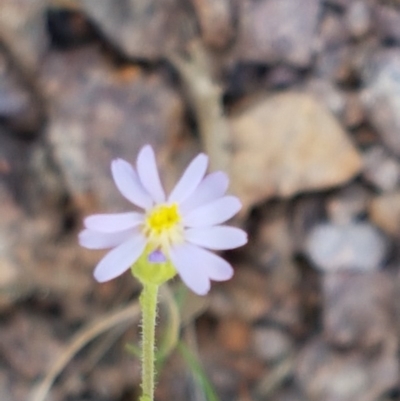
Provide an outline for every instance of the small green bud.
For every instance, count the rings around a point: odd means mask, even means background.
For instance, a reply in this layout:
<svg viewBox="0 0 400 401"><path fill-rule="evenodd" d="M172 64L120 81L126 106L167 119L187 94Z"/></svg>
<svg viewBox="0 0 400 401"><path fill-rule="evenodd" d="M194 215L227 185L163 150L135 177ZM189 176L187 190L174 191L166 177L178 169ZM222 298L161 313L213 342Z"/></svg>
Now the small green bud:
<svg viewBox="0 0 400 401"><path fill-rule="evenodd" d="M145 251L131 268L132 275L138 279L142 284L151 284L160 285L166 282L171 279L175 276L177 272L175 268L171 262L163 256L163 261L151 261L151 255L158 251L148 247L146 247Z"/></svg>

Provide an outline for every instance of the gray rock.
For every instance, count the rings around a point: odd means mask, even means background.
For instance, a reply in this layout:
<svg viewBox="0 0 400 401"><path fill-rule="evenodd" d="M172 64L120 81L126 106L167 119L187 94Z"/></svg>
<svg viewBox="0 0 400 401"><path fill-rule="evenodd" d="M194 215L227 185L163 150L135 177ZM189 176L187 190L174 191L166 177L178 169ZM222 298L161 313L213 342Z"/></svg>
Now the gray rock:
<svg viewBox="0 0 400 401"><path fill-rule="evenodd" d="M379 146L375 146L366 151L363 156L364 164L363 175L367 181L374 185L378 189L384 192L387 191L392 191L396 189L400 181L400 163L394 158L383 148Z"/></svg>
<svg viewBox="0 0 400 401"><path fill-rule="evenodd" d="M378 34L382 40L390 41L394 41L396 43L400 43L400 13L398 9L387 5L380 4L376 4L374 10L374 15L376 22L376 30Z"/></svg>
<svg viewBox="0 0 400 401"><path fill-rule="evenodd" d="M387 341L396 339L396 328L393 322L393 310L392 301L394 297L394 278L387 272L339 272L323 275L323 315L324 337L331 345L340 348L354 348L368 350L377 349Z"/></svg>
<svg viewBox="0 0 400 401"><path fill-rule="evenodd" d="M7 127L16 132L25 136L30 136L37 134L44 120L44 105L37 91L33 90L33 86L26 82L22 75L17 73L19 67L15 65L15 60L11 60L11 55L0 50L0 119Z"/></svg>
<svg viewBox="0 0 400 401"><path fill-rule="evenodd" d="M325 49L319 53L316 62L316 71L318 76L336 82L344 82L349 79L353 71L354 53L355 50L348 44L344 44L344 45L332 48Z"/></svg>
<svg viewBox="0 0 400 401"><path fill-rule="evenodd" d="M285 62L300 67L307 67L310 63L315 50L315 42L321 4L321 0L310 0L299 3L295 0L277 0L261 1L247 0L243 2L241 28L239 33L237 50L240 58L244 60L272 64L270 63Z"/></svg>
<svg viewBox="0 0 400 401"><path fill-rule="evenodd" d="M348 269L367 271L374 270L381 266L386 255L387 248L387 244L383 236L371 225L367 223L350 223L341 225L337 224L326 223L315 226L308 236L306 247L306 252L315 265L322 270L327 272Z"/></svg>
<svg viewBox="0 0 400 401"><path fill-rule="evenodd" d="M356 38L359 38L367 34L371 28L372 24L371 8L368 3L364 0L357 0L351 2L347 8L345 17L348 29L352 36Z"/></svg>
<svg viewBox="0 0 400 401"><path fill-rule="evenodd" d="M366 87L362 95L363 102L368 111L368 118L375 127L378 133L388 148L397 155L400 155L400 116L398 112L400 108L400 50L396 49L377 52L366 58L362 71Z"/></svg>
<svg viewBox="0 0 400 401"><path fill-rule="evenodd" d="M328 11L321 19L319 30L317 52L315 61L316 75L317 76L330 81L345 81L351 73L353 53L350 46L351 34L346 23L346 19L342 16Z"/></svg>
<svg viewBox="0 0 400 401"><path fill-rule="evenodd" d="M340 119L342 119L345 112L346 104L346 98L344 93L338 89L338 87L328 80L315 78L310 80L306 85L307 91L313 95L317 100L326 105L327 109L329 109L334 115Z"/></svg>
<svg viewBox="0 0 400 401"><path fill-rule="evenodd" d="M301 80L301 74L298 69L295 68L288 65L278 65L273 67L267 75L265 82L268 88L274 89L279 88L286 88L292 86L297 83ZM258 85L256 83L256 88Z"/></svg>
<svg viewBox="0 0 400 401"><path fill-rule="evenodd" d="M350 33L347 25L346 20L343 16L336 13L331 12L327 11L323 16L319 27L319 31L318 46L319 50L324 49L324 50L336 48L342 46L350 40Z"/></svg>
<svg viewBox="0 0 400 401"><path fill-rule="evenodd" d="M296 368L296 380L310 401L375 401L387 391L397 385L399 364L396 355L396 345L389 344L371 359L368 354L353 352L345 352L332 349L321 339L317 338L310 342L299 355Z"/></svg>
<svg viewBox="0 0 400 401"><path fill-rule="evenodd" d="M126 209L126 203L115 187L111 179L110 162L118 156L134 163L134 156L144 143L151 143L157 150L178 135L182 127L181 123L183 110L181 100L164 80L158 76L144 74L140 68L135 66L114 70L105 62L97 48L86 48L80 50L51 55L47 60L43 72L43 82L47 97L52 105L49 115L47 133L54 150L56 161L63 172L69 192L78 207L84 209L93 207L93 201L98 202L102 207ZM65 64L70 64L69 70L64 68ZM92 193L96 194L95 200Z"/></svg>
<svg viewBox="0 0 400 401"><path fill-rule="evenodd" d="M185 21L186 27L190 32L190 18L186 15L182 15L183 9L177 0L165 0L161 1L151 0L84 0L82 4L87 15L103 33L114 46L127 56L133 58L156 60L164 57L166 50L175 48L184 42L184 32L182 22Z"/></svg>
<svg viewBox="0 0 400 401"><path fill-rule="evenodd" d="M48 39L46 31L46 9L48 5L45 0L21 0L17 1L11 0L2 0L0 4L0 40L24 63L23 68L34 70L37 68L42 58L48 47Z"/></svg>

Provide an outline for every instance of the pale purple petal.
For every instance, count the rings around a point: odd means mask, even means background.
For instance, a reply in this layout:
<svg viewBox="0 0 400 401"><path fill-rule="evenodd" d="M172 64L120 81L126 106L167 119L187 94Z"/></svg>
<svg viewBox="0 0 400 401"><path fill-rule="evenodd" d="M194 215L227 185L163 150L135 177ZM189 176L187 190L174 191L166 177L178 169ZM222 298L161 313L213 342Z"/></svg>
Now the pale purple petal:
<svg viewBox="0 0 400 401"><path fill-rule="evenodd" d="M137 162L137 169L140 180L142 184L147 191L152 197L156 203L161 203L165 202L165 194L161 184L157 168L156 161L153 149L150 145L145 145L141 150L138 155Z"/></svg>
<svg viewBox="0 0 400 401"><path fill-rule="evenodd" d="M127 162L121 159L117 159L112 162L111 167L113 178L117 187L123 196L128 200L141 208L148 209L153 205L153 200L142 185L137 174L131 165Z"/></svg>
<svg viewBox="0 0 400 401"><path fill-rule="evenodd" d="M95 279L99 282L105 282L116 278L130 268L140 256L145 249L146 241L145 237L139 234L127 240L114 249L108 252L95 268L94 275Z"/></svg>
<svg viewBox="0 0 400 401"><path fill-rule="evenodd" d="M233 196L225 196L193 210L183 216L183 222L185 226L192 227L204 227L216 225L224 222L236 214L241 209L241 204L238 198Z"/></svg>
<svg viewBox="0 0 400 401"><path fill-rule="evenodd" d="M94 231L88 229L84 229L84 230L80 232L78 237L80 245L86 248L91 249L105 249L114 247L119 245L135 234L135 230L129 230L116 233L102 233Z"/></svg>
<svg viewBox="0 0 400 401"><path fill-rule="evenodd" d="M207 273L210 279L217 281L225 281L231 279L234 273L232 266L223 258L213 253L208 251L201 248L197 248L198 250L195 258L200 261L198 263L202 262L206 267Z"/></svg>
<svg viewBox="0 0 400 401"><path fill-rule="evenodd" d="M214 227L194 228L185 230L185 239L190 243L210 249L215 250L226 250L239 247L247 243L247 233L239 228L226 226L212 226Z"/></svg>
<svg viewBox="0 0 400 401"><path fill-rule="evenodd" d="M180 203L187 199L193 193L200 183L204 176L207 168L208 162L208 157L204 154L199 154L190 164L186 169L181 178L176 185L172 191L169 197L168 202L176 202Z"/></svg>
<svg viewBox="0 0 400 401"><path fill-rule="evenodd" d="M230 279L233 275L233 268L229 263L220 257L208 251L191 244L185 243L171 248L170 253L170 257L173 264L176 268L185 284L196 293L200 295L204 295L210 290L210 279L217 281L224 281Z"/></svg>
<svg viewBox="0 0 400 401"><path fill-rule="evenodd" d="M149 254L148 259L149 262L154 263L162 263L167 262L167 258L166 257L162 251L158 249L155 250Z"/></svg>
<svg viewBox="0 0 400 401"><path fill-rule="evenodd" d="M182 244L182 245L174 247L170 249L170 256L172 263L177 270L183 282L194 292L199 295L206 295L210 289L210 281L207 274L207 271L204 266L200 266L196 265L196 261L193 261L193 255L191 251L192 246L188 244Z"/></svg>
<svg viewBox="0 0 400 401"><path fill-rule="evenodd" d="M185 201L180 204L180 209L182 213L187 212L221 197L225 194L228 187L229 181L228 177L225 173L221 171L217 171L208 175L203 179L195 190Z"/></svg>
<svg viewBox="0 0 400 401"><path fill-rule="evenodd" d="M144 215L140 213L130 212L126 213L110 214L103 214L93 215L88 217L84 219L84 224L88 229L105 233L112 233L129 229L137 226L144 222Z"/></svg>

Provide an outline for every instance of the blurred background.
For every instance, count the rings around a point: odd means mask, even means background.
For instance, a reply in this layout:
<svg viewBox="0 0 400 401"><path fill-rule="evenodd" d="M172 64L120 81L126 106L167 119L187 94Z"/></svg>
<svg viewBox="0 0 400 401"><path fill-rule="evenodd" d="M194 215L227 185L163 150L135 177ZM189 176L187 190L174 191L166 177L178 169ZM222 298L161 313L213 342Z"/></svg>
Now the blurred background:
<svg viewBox="0 0 400 401"><path fill-rule="evenodd" d="M236 268L233 280L215 284L207 297L199 298L182 289L177 279L161 298L159 343L164 356L160 362L156 399L180 401L390 401L399 400L400 251L400 0L0 0L0 400L5 401L130 401L138 398L140 369L137 356L139 318L137 304L140 285L126 275L101 286L92 279L92 270L103 253L80 249L76 241L83 217L90 213L126 211L131 207L115 189L110 172L110 161L118 156L133 163L142 144L150 143L155 149L165 185L170 188L194 155L203 150L210 155L210 170L222 169L231 175L230 191L243 200L243 213L233 223L249 231L249 244L224 255ZM176 333L183 339L177 344Z"/></svg>

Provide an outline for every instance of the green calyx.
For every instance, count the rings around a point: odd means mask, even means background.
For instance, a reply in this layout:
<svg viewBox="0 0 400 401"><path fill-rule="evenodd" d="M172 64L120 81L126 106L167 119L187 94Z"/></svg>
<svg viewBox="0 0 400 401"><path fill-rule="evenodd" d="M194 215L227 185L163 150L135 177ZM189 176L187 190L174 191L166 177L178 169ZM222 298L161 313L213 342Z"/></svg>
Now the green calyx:
<svg viewBox="0 0 400 401"><path fill-rule="evenodd" d="M174 277L177 273L175 268L171 262L168 259L164 262L153 262L149 261L149 255L155 250L148 247L146 247L145 251L131 268L132 275L138 279L142 284L149 284L160 285L166 282Z"/></svg>

